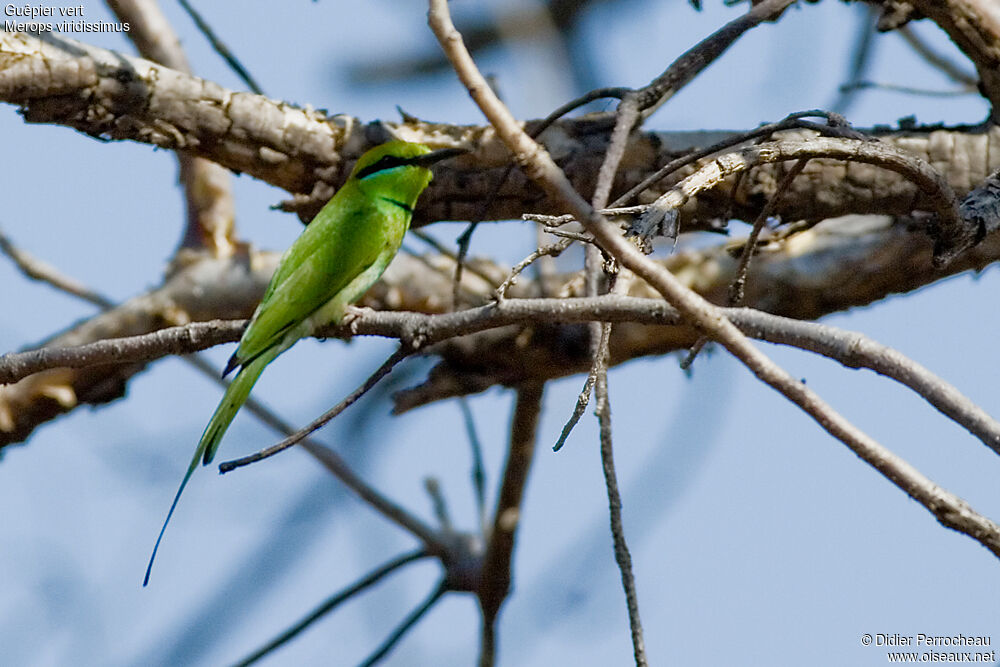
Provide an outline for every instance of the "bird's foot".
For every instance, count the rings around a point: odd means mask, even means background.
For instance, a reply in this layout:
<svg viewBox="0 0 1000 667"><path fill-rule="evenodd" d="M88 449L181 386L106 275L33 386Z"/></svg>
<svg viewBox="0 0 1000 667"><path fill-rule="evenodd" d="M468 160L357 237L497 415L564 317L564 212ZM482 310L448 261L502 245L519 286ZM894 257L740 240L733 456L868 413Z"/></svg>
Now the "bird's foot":
<svg viewBox="0 0 1000 667"><path fill-rule="evenodd" d="M345 308L344 316L341 323L346 329L350 336L356 335L359 333L357 325L360 319L370 314L375 312L373 308L350 305Z"/></svg>

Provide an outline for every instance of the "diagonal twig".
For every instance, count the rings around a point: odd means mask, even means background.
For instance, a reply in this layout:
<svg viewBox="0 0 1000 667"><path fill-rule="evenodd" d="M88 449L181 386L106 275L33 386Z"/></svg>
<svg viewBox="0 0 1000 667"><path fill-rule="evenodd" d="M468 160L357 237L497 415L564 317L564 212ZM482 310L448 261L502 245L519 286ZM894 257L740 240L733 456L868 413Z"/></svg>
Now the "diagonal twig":
<svg viewBox="0 0 1000 667"><path fill-rule="evenodd" d="M376 651L361 663L361 667L371 667L383 659L418 621L439 601L448 590L446 581L442 580L441 582L422 603L409 614L403 621L390 635Z"/></svg>
<svg viewBox="0 0 1000 667"><path fill-rule="evenodd" d="M60 291L88 302L104 310L114 308L114 302L80 282L59 272L55 267L16 246L0 228L0 252L7 256L27 278L45 283Z"/></svg>
<svg viewBox="0 0 1000 667"><path fill-rule="evenodd" d="M248 87L253 92L260 95L264 94L262 89L246 68L242 64L196 9L186 0L177 0L193 20L199 30L208 40L213 49L219 54L236 74Z"/></svg>
<svg viewBox="0 0 1000 667"><path fill-rule="evenodd" d="M270 457L300 442L310 434L322 427L358 400L388 374L400 362L414 351L407 346L401 345L385 362L356 389L339 403L306 426L272 446L263 449L251 455L224 462L219 465L220 473L224 474L236 469Z"/></svg>
<svg viewBox="0 0 1000 667"><path fill-rule="evenodd" d="M291 640L325 615L336 609L340 605L383 579L396 570L410 563L423 558L429 557L429 553L423 550L416 550L400 556L380 566L348 587L330 597L322 603L306 616L262 647L237 663L236 667L247 667L265 657Z"/></svg>

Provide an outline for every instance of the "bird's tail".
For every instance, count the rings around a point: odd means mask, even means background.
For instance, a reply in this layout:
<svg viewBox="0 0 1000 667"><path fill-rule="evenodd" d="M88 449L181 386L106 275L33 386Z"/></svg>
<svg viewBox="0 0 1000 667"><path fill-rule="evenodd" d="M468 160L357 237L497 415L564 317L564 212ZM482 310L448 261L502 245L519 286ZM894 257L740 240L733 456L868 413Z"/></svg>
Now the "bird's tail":
<svg viewBox="0 0 1000 667"><path fill-rule="evenodd" d="M148 584L152 566L165 531L177 505L180 497L190 478L198 466L199 460L205 465L211 463L226 431L237 413L249 396L252 388L265 368L280 352L280 348L276 348L273 352L269 350L256 358L241 369L230 384L200 439L198 446L172 503L157 539L144 577L143 586Z"/></svg>

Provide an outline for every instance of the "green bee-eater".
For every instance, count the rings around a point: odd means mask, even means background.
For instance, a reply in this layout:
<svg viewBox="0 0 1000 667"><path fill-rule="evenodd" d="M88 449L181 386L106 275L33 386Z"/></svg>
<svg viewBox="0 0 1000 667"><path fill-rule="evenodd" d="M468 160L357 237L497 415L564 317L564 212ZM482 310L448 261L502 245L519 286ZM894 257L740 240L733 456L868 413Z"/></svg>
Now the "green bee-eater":
<svg viewBox="0 0 1000 667"><path fill-rule="evenodd" d="M433 151L421 144L394 141L375 147L361 156L347 180L282 257L262 299L222 375L239 368L205 430L160 531L143 581L146 586L161 539L181 495L199 462L211 464L225 432L266 366L301 338L309 335L321 326L342 321L347 307L359 299L380 277L398 251L410 223L416 200L432 179L430 164L466 152L458 148Z"/></svg>

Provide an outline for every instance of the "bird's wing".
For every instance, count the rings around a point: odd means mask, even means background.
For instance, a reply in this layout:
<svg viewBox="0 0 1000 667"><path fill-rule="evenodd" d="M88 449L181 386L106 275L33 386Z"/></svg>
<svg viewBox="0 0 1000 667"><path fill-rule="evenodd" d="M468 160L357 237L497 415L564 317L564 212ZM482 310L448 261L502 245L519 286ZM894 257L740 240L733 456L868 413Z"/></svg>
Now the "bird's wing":
<svg viewBox="0 0 1000 667"><path fill-rule="evenodd" d="M283 336L334 297L357 276L375 262L385 246L385 239L376 222L370 219L370 212L356 210L348 214L313 221L294 244L286 252L248 328L242 338L235 356L241 365L245 365L269 348L280 343Z"/></svg>

